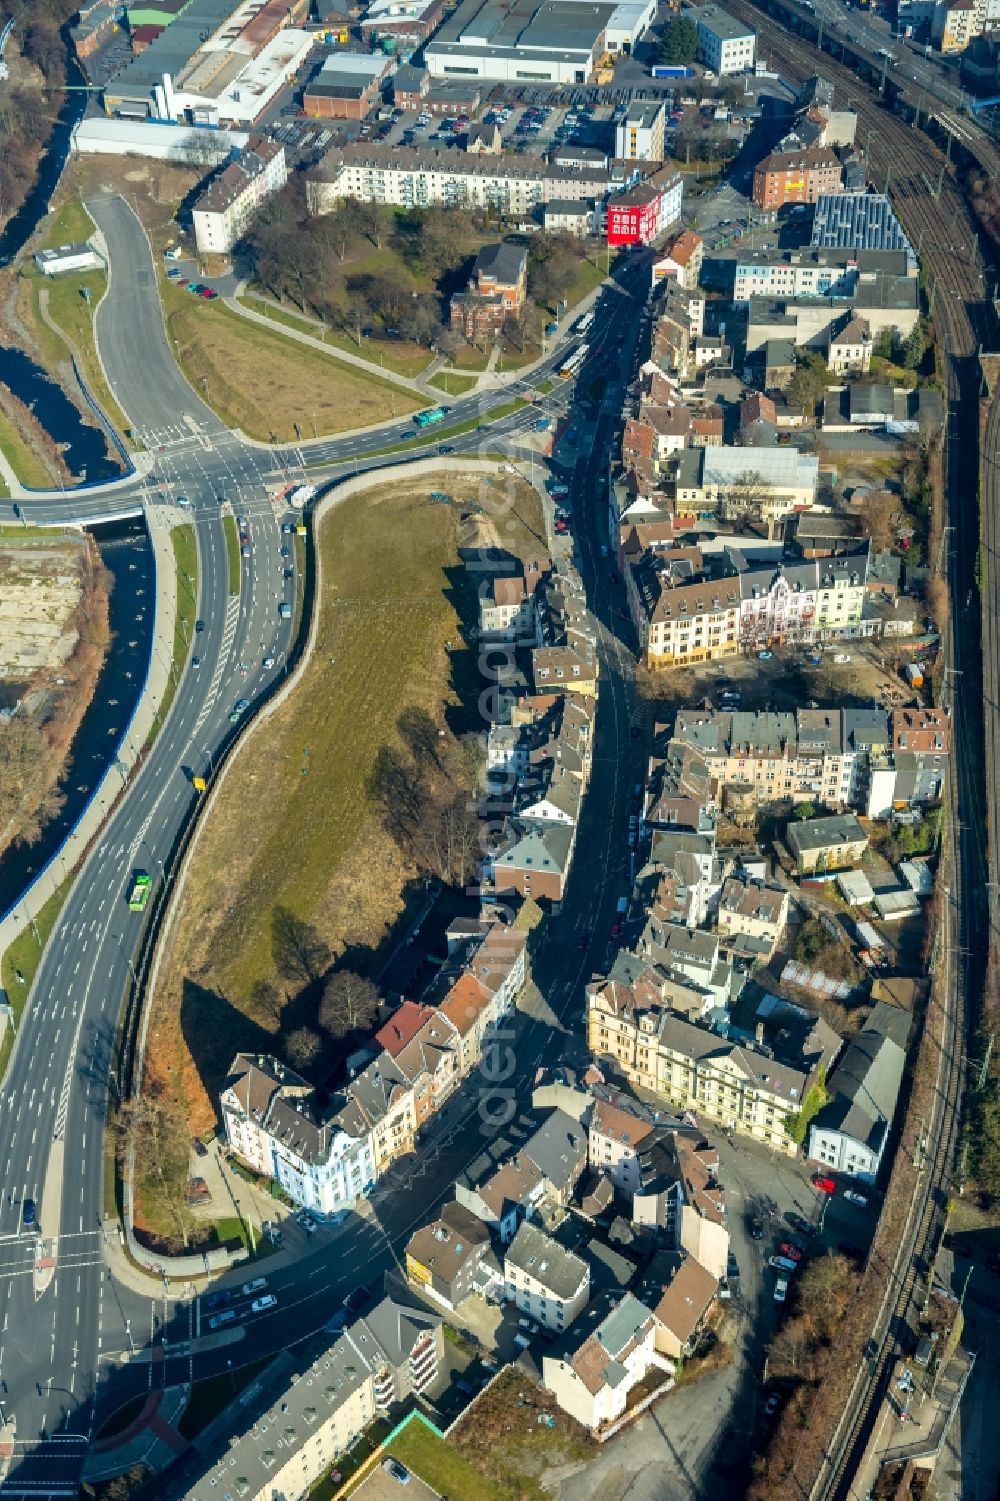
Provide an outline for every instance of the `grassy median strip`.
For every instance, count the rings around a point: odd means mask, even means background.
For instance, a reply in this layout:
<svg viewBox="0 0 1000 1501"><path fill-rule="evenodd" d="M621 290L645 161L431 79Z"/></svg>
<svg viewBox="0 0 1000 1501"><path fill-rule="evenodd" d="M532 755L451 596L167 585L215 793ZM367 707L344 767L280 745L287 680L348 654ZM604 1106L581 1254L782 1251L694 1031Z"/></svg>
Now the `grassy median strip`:
<svg viewBox="0 0 1000 1501"><path fill-rule="evenodd" d="M228 576L228 591L231 596L239 595L241 583L240 546L237 524L234 515L228 514L223 517L223 526L227 556Z"/></svg>
<svg viewBox="0 0 1000 1501"><path fill-rule="evenodd" d="M195 531L193 525L186 523L172 529L171 538L174 553L176 581L175 585L176 603L175 624L171 666L163 698L157 709L147 741L150 745L165 722L179 685L181 675L184 671L194 633L197 594L198 558Z"/></svg>
<svg viewBox="0 0 1000 1501"><path fill-rule="evenodd" d="M369 426L422 407L425 401L370 374L287 338L282 332L251 322L218 300L210 302L168 282L160 283L170 340L176 356L195 389L229 426L261 441L293 441L313 433L320 435Z"/></svg>
<svg viewBox="0 0 1000 1501"><path fill-rule="evenodd" d="M14 1037L46 943L70 890L74 877L70 873L37 913L10 944L0 963L0 978L12 1011L12 1026L8 1028L0 1045L0 1080L4 1075L13 1047Z"/></svg>
<svg viewBox="0 0 1000 1501"><path fill-rule="evenodd" d="M433 427L427 428L415 437L387 447L359 455L360 460L424 448L432 450L436 445L484 426L490 426L529 404L522 398L517 398L489 411L482 416L478 416L444 429ZM328 462L322 466L308 466L313 467L328 467Z"/></svg>
<svg viewBox="0 0 1000 1501"><path fill-rule="evenodd" d="M450 371L441 371L430 378L429 384L453 396L459 396L465 394L476 387L479 377L462 374Z"/></svg>

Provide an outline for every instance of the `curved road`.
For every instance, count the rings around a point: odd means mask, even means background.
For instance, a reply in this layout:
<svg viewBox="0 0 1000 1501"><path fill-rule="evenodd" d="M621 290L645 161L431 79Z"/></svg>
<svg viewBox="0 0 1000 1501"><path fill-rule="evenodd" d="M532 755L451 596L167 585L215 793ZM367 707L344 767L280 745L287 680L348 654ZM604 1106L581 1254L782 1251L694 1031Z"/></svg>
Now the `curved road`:
<svg viewBox="0 0 1000 1501"><path fill-rule="evenodd" d="M371 1279L488 1140L477 1130L474 1091L451 1106L405 1181L381 1184L372 1216L320 1235L318 1249L271 1279L280 1301L276 1314L203 1337L199 1301L143 1297L112 1281L103 1259L103 1135L112 1045L143 918L128 911L127 892L133 868L160 869L192 809L189 770L203 770L232 732L228 717L235 697L255 698L270 686L291 643L276 607L295 585L284 579L280 529L264 485L303 465L329 465L331 477L400 462L400 456L364 459L410 432L410 424L274 451L232 436L184 380L166 341L150 247L134 213L121 198L102 198L87 205L108 243L113 276L95 326L108 379L130 421L156 453L156 475L73 495L42 497L21 507L31 520L84 520L156 503L160 484L190 497L199 550L200 672L186 671L167 722L101 834L46 946L0 1095L0 1162L5 1163L0 1204L0 1411L16 1421L16 1450L0 1495L74 1495L94 1424L137 1392L222 1371L316 1332L357 1278ZM579 1002L581 982L602 953L626 872L625 818L611 819L623 767L641 753L628 737L631 660L611 630L610 585L595 539L604 534L602 475L610 437L603 414L587 431L574 478L582 568L601 626L602 689L592 787L581 826L569 901L553 926L535 977L552 1013L544 1019L520 1019L514 1097L526 1104L536 1063L560 1047L554 1036ZM622 297L644 301L649 266L638 256L599 303L591 340L596 356L605 344L628 376L638 319L622 320ZM247 515L253 544L238 597L230 598L219 496ZM32 1280L36 1239L21 1226L25 1198L39 1203L44 1234L58 1239L53 1282L36 1300ZM450 441L456 452L516 442L538 419L532 406ZM453 405L448 424L510 402L511 387ZM560 363L559 352L531 378L535 384ZM552 404L563 403L571 387L559 381ZM266 654L279 662L269 673L259 665Z"/></svg>

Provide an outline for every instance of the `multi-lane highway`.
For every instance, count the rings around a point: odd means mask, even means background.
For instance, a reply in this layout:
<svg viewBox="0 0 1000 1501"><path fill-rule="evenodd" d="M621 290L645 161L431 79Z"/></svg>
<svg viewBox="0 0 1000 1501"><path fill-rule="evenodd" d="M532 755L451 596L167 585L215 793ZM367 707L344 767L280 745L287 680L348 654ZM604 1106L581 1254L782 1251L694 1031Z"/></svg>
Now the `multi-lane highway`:
<svg viewBox="0 0 1000 1501"><path fill-rule="evenodd" d="M187 669L167 722L96 842L45 949L0 1095L0 1413L16 1423L16 1453L0 1491L4 1495L74 1494L95 1421L136 1392L225 1369L315 1331L361 1272L375 1272L484 1143L457 1115L475 1099L452 1106L418 1171L380 1195L376 1218L358 1221L273 1279L280 1307L232 1329L210 1334L198 1304L154 1293L144 1298L113 1281L102 1252L103 1136L112 1046L142 920L127 909L127 887L136 866L159 873L192 809L191 769L205 769L232 731L228 718L234 698L264 694L290 648L290 622L279 620L278 605L294 588L280 554L281 533L265 484L318 465L333 478L401 460L371 456L409 434L406 422L370 433L273 451L232 436L182 377L166 342L150 248L133 211L118 197L87 204L108 245L113 276L95 323L102 359L118 401L154 456L153 472L101 490L22 502L26 520L93 519L187 495L199 550L199 670ZM602 414L583 439L576 472L581 564L601 621L602 689L593 785L581 829L568 914L555 920L537 974L553 1018L522 1023L516 1084L523 1100L539 1057L552 1055L552 1024L579 1002L579 981L602 952L624 877L626 819L610 819L628 756L628 659L611 628L610 583L598 557L599 476L605 471L609 417ZM592 343L614 345L616 369L627 371L648 279L645 257L637 257L598 306ZM449 426L478 414L485 429L455 435L446 445L455 452L512 445L538 420L535 405L490 423L489 410L510 402L509 387L453 405ZM251 542L238 596L230 596L220 497L247 516ZM25 1199L37 1204L44 1238L54 1242L57 1266L47 1289L35 1298L35 1233L23 1225ZM565 354L565 347L530 378L539 384ZM549 401L565 403L568 387L561 381ZM568 974L564 955L572 948L579 973ZM594 935L578 950L572 934Z"/></svg>

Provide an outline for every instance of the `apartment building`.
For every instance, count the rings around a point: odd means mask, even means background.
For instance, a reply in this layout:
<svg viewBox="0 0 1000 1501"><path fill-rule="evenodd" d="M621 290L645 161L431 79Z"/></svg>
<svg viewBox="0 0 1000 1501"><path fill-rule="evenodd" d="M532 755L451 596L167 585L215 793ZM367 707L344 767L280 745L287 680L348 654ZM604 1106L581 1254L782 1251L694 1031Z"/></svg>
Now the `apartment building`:
<svg viewBox="0 0 1000 1501"><path fill-rule="evenodd" d="M244 1501L268 1501L277 1496L304 1496L374 1421L385 1416L396 1403L435 1388L444 1355L444 1339L440 1317L386 1296L368 1314L350 1324L332 1344L276 1388L262 1375L244 1394L236 1423L214 1447L200 1476L174 1493L187 1501L217 1501L225 1495L237 1495ZM213 1442L206 1434L201 1441L202 1448Z"/></svg>
<svg viewBox="0 0 1000 1501"><path fill-rule="evenodd" d="M733 876L725 881L721 890L717 915L718 932L739 951L764 960L769 959L780 942L786 926L790 897L785 888Z"/></svg>
<svg viewBox="0 0 1000 1501"><path fill-rule="evenodd" d="M671 168L663 168L645 181L614 194L608 199L606 213L608 246L647 245L679 221L682 207L683 181L679 173Z"/></svg>
<svg viewBox="0 0 1000 1501"><path fill-rule="evenodd" d="M953 54L965 51L972 39L982 31L982 24L978 16L975 0L939 0L934 9L931 32L933 40L943 54Z"/></svg>
<svg viewBox="0 0 1000 1501"><path fill-rule="evenodd" d="M624 565L626 593L644 664L658 668L722 658L791 641L808 642L862 633L868 553L867 542L863 550L842 559L815 559L796 564L763 566L732 550L719 567L707 570L694 549L648 550Z"/></svg>
<svg viewBox="0 0 1000 1501"><path fill-rule="evenodd" d="M671 277L685 290L695 293L699 285L704 256L704 241L694 230L686 229L671 240L664 248L663 254L655 260L651 269L653 290L666 278Z"/></svg>
<svg viewBox="0 0 1000 1501"><path fill-rule="evenodd" d="M625 1416L631 1391L651 1373L673 1374L674 1366L655 1350L656 1321L653 1313L628 1292L617 1302L607 1293L578 1322L563 1351L542 1356L542 1381L561 1407L585 1427L597 1432Z"/></svg>
<svg viewBox="0 0 1000 1501"><path fill-rule="evenodd" d="M839 192L842 185L842 167L834 151L828 147L813 147L795 153L779 151L770 153L754 169L752 192L753 203L765 211L774 212L789 204L815 204L821 195Z"/></svg>
<svg viewBox="0 0 1000 1501"><path fill-rule="evenodd" d="M697 29L698 60L708 69L723 77L750 71L754 67L756 33L715 4L701 5L695 13Z"/></svg>
<svg viewBox="0 0 1000 1501"><path fill-rule="evenodd" d="M528 1222L523 1222L505 1251L503 1263L505 1296L520 1312L549 1330L560 1331L567 1329L588 1304L590 1292L590 1271L587 1263L538 1227Z"/></svg>
<svg viewBox="0 0 1000 1501"><path fill-rule="evenodd" d="M353 1206L400 1156L413 1150L418 1129L436 1112L481 1060L483 1045L512 1009L527 977L526 936L495 920L465 946L459 971L441 977L441 1004L428 1006L406 1001L373 1037L378 1054L319 1114L312 1086L272 1056L239 1053L234 1061L219 1101L229 1150L260 1176L276 1179L295 1202L322 1218L335 1218Z"/></svg>
<svg viewBox="0 0 1000 1501"><path fill-rule="evenodd" d="M615 155L620 160L662 162L666 156L664 143L665 133L666 109L662 102L650 103L637 102L629 106L616 126Z"/></svg>
<svg viewBox="0 0 1000 1501"><path fill-rule="evenodd" d="M315 1092L307 1082L269 1055L237 1054L220 1098L227 1143L234 1154L262 1176L275 1179L294 1201L325 1219L348 1211L373 1185L376 1175L369 1125L353 1100L338 1095L329 1114L320 1119L315 1107Z"/></svg>
<svg viewBox="0 0 1000 1501"><path fill-rule="evenodd" d="M788 1127L813 1080L812 1074L744 1046L737 1045L657 1004L643 1004L624 985L610 987L600 978L587 986L587 1033L590 1052L625 1079L632 1088L718 1122L724 1128L748 1136L785 1155L794 1156L797 1150Z"/></svg>
<svg viewBox="0 0 1000 1501"><path fill-rule="evenodd" d="M852 297L859 285L874 282L881 278L909 278L915 275L915 265L903 250L866 250L853 246L845 249L810 247L793 250L770 250L740 253L732 263L732 299L741 302L757 297L771 298Z"/></svg>
<svg viewBox="0 0 1000 1501"><path fill-rule="evenodd" d="M490 1251L490 1238L487 1228L457 1201L445 1203L438 1218L420 1227L409 1239L405 1252L406 1275L409 1282L449 1310L453 1310L476 1289L481 1264Z"/></svg>
<svg viewBox="0 0 1000 1501"><path fill-rule="evenodd" d="M281 143L265 137L255 137L213 180L195 202L192 213L196 242L199 253L227 254L239 239L262 204L285 185L288 175L285 148Z"/></svg>
<svg viewBox="0 0 1000 1501"><path fill-rule="evenodd" d="M375 144L354 143L330 152L322 163L319 177L307 184L307 203L312 214L326 214L344 199L417 207L456 205L490 210L505 219L530 219L539 205L555 200L604 200L614 179L611 169L598 167L584 170L558 167L527 156L503 157Z"/></svg>

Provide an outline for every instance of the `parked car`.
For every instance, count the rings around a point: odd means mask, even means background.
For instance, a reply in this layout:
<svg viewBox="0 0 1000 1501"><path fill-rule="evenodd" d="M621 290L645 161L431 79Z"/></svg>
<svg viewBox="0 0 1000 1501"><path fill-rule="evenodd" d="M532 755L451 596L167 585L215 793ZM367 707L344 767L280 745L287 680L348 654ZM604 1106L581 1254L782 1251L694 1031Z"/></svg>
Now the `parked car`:
<svg viewBox="0 0 1000 1501"><path fill-rule="evenodd" d="M782 1404L782 1395L778 1392L772 1392L768 1397L765 1403L763 1411L766 1417L772 1417L776 1415Z"/></svg>
<svg viewBox="0 0 1000 1501"><path fill-rule="evenodd" d="M266 1311L277 1306L277 1298L272 1294L267 1294L255 1300L251 1305L251 1313L256 1314Z"/></svg>
<svg viewBox="0 0 1000 1501"><path fill-rule="evenodd" d="M847 1201L859 1206L866 1207L869 1202L867 1195L856 1190L850 1189L845 1189L843 1196Z"/></svg>
<svg viewBox="0 0 1000 1501"><path fill-rule="evenodd" d="M196 1155L200 1157L206 1157L208 1154L208 1147L197 1136L192 1139L192 1147ZM199 660L195 657L192 661L192 666Z"/></svg>
<svg viewBox="0 0 1000 1501"><path fill-rule="evenodd" d="M788 1288L788 1282L786 1277L778 1277L775 1284L773 1296L775 1302L782 1303L786 1300Z"/></svg>
<svg viewBox="0 0 1000 1501"><path fill-rule="evenodd" d="M817 1232L817 1227L795 1211L788 1211L785 1216L787 1223L799 1234L808 1237L813 1237Z"/></svg>
<svg viewBox="0 0 1000 1501"><path fill-rule="evenodd" d="M796 1263L801 1261L803 1254L802 1249L790 1242L781 1242L779 1249L781 1255Z"/></svg>
<svg viewBox="0 0 1000 1501"><path fill-rule="evenodd" d="M750 1234L752 1239L756 1241L761 1241L764 1236L764 1228L762 1220L758 1217L754 1217L751 1221L750 1228Z"/></svg>
<svg viewBox="0 0 1000 1501"><path fill-rule="evenodd" d="M834 1194L836 1190L836 1184L834 1179L820 1173L816 1173L812 1175L811 1181L813 1185L818 1191L830 1195Z"/></svg>
<svg viewBox="0 0 1000 1501"><path fill-rule="evenodd" d="M787 1257L779 1255L774 1255L769 1258L768 1265L773 1269L782 1273L790 1274L794 1273L797 1268L797 1263L793 1260Z"/></svg>
<svg viewBox="0 0 1000 1501"><path fill-rule="evenodd" d="M410 1482L410 1472L401 1463L389 1456L382 1462L382 1467L385 1473L404 1486Z"/></svg>

